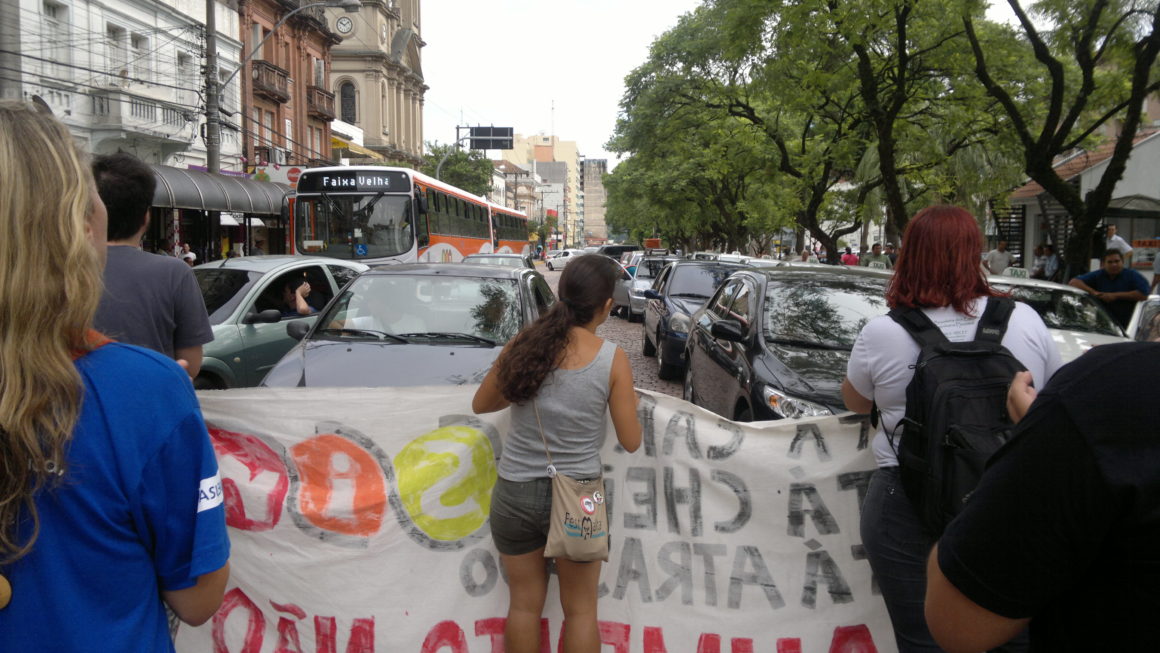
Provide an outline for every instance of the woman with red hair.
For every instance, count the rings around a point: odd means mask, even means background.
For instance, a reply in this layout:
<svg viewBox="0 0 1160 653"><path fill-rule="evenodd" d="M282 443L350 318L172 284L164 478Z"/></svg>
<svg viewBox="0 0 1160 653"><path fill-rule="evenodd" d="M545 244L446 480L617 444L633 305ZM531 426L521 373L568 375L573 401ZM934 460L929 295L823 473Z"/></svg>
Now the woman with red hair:
<svg viewBox="0 0 1160 653"><path fill-rule="evenodd" d="M941 651L928 632L923 612L926 558L938 536L923 527L901 485L893 435L906 410L906 390L921 349L907 331L885 314L868 321L853 346L841 392L848 409L866 415L876 403L880 419L872 447L878 467L870 481L861 516L861 538L890 616L900 652ZM983 237L974 216L960 207L942 205L924 208L911 219L904 233L903 246L886 293L889 308L908 307L920 309L952 342L970 341L989 298L1000 295L988 285L979 261ZM1001 343L1031 372L1036 386L1041 388L1061 365L1060 354L1039 315L1029 306L1016 302Z"/></svg>

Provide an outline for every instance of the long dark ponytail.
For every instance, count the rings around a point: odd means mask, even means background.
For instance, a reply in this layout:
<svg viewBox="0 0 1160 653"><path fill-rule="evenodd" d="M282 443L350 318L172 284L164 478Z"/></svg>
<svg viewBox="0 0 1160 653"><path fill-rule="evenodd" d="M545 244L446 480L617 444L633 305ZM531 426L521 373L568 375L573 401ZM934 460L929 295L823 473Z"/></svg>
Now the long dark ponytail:
<svg viewBox="0 0 1160 653"><path fill-rule="evenodd" d="M620 274L617 263L605 256L592 254L578 256L570 260L562 274L558 286L559 299L546 314L518 333L497 361L497 376L502 394L509 402L522 403L534 397L547 376L558 367L566 348L572 327L590 323L611 297Z"/></svg>

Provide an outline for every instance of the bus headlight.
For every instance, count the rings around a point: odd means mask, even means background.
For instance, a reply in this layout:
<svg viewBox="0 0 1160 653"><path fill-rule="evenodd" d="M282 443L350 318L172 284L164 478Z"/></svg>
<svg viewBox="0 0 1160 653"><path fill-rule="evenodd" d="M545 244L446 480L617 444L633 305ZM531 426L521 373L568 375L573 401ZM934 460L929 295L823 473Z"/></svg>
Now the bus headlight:
<svg viewBox="0 0 1160 653"><path fill-rule="evenodd" d="M763 394L766 404L772 409L774 413L784 418L796 418L832 415L832 411L824 406L785 394L767 385L763 390Z"/></svg>

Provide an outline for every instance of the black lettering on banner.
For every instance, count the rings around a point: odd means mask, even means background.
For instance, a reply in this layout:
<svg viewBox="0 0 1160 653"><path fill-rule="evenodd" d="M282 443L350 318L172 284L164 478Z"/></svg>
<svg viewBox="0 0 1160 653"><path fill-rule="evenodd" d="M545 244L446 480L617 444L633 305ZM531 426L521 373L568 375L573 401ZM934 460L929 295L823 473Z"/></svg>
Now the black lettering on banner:
<svg viewBox="0 0 1160 653"><path fill-rule="evenodd" d="M804 440L808 436L812 436L819 461L824 462L831 460L831 456L826 445L825 440L820 430L816 424L811 423L809 424L798 424L795 436L791 443L790 448L787 454L789 458L798 459L801 457Z"/></svg>
<svg viewBox="0 0 1160 653"><path fill-rule="evenodd" d="M661 571L667 574L668 578L656 589L655 596L658 601L664 601L678 586L681 591L681 604L688 606L692 605L693 599L692 553L690 543L682 541L666 542L661 548L658 554L658 565ZM673 560L674 556L679 556L679 560Z"/></svg>
<svg viewBox="0 0 1160 653"><path fill-rule="evenodd" d="M662 453L666 456L672 456L674 445L674 441L679 438L685 441L690 458L696 460L702 457L697 441L694 415L684 411L676 411L669 420L663 438Z"/></svg>
<svg viewBox="0 0 1160 653"><path fill-rule="evenodd" d="M642 442L645 456L651 458L656 457L655 433L656 429L655 421L656 399L646 394L638 394L637 415L642 427ZM615 451L624 451L618 443Z"/></svg>
<svg viewBox="0 0 1160 653"><path fill-rule="evenodd" d="M464 557L460 565L460 582L469 596L478 597L488 594L496 585L499 575L498 567L491 553L484 549L471 549ZM484 577L482 581L476 581L474 570L477 564L482 567Z"/></svg>
<svg viewBox="0 0 1160 653"><path fill-rule="evenodd" d="M612 476L614 469L611 465L604 464L603 469L606 512L610 528L615 521L614 514L614 505L616 485L615 480Z"/></svg>
<svg viewBox="0 0 1160 653"><path fill-rule="evenodd" d="M641 539L633 537L626 537L620 556L620 565L617 576L617 586L613 593L614 598L623 599L627 591L627 587L630 582L638 582L641 603L652 603L652 596L643 551Z"/></svg>
<svg viewBox="0 0 1160 653"><path fill-rule="evenodd" d="M732 609L740 609L743 585L756 585L762 588L770 605L774 609L783 608L785 604L763 559L758 549L753 546L739 546L734 559L733 569L731 574L728 598L728 607Z"/></svg>
<svg viewBox="0 0 1160 653"><path fill-rule="evenodd" d="M859 423L859 437L857 449L860 451L864 450L869 446L870 438L870 415L846 414L839 418L839 423L845 425L853 423Z"/></svg>
<svg viewBox="0 0 1160 653"><path fill-rule="evenodd" d="M807 554L805 579L801 602L803 607L812 609L816 607L817 588L819 580L826 585L831 598L835 604L851 603L854 599L850 588L836 563L827 551L821 550L811 552Z"/></svg>
<svg viewBox="0 0 1160 653"><path fill-rule="evenodd" d="M656 469L649 467L629 467L625 474L626 492L632 491L627 486L634 482L644 482L646 488L644 492L633 493L629 497L630 503L635 506L642 506L646 509L644 513L631 513L626 511L623 521L625 528L644 530L657 530L657 522Z"/></svg>
<svg viewBox="0 0 1160 653"><path fill-rule="evenodd" d="M734 423L723 420L720 420L716 423L718 428L732 433L732 437L729 443L723 446L712 445L708 448L706 457L710 460L723 460L730 457L738 451L744 439L744 431L740 426Z"/></svg>
<svg viewBox="0 0 1160 653"><path fill-rule="evenodd" d="M804 526L806 513L810 515L819 534L825 535L841 532L834 517L825 505L820 494L812 483L794 483L790 485L789 495L788 524L787 533L792 536L801 537L805 536ZM803 497L808 497L811 508L803 509Z"/></svg>
<svg viewBox="0 0 1160 653"><path fill-rule="evenodd" d="M677 513L677 504L687 504L689 508L690 536L701 536L703 531L703 524L701 506L701 487L699 470L688 466L689 478L689 488L679 488L675 487L673 466L666 466L663 471L664 493L667 519L670 533L680 534L680 525Z"/></svg>
<svg viewBox="0 0 1160 653"><path fill-rule="evenodd" d="M718 521L714 523L714 531L720 533L733 533L738 531L747 524L752 515L752 499L746 484L740 476L724 470L715 469L711 473L711 479L726 486L731 489L738 500L739 506L737 514L730 521Z"/></svg>
<svg viewBox="0 0 1160 653"><path fill-rule="evenodd" d="M705 594L706 605L712 607L716 606L718 602L717 598L716 567L714 557L723 557L728 553L725 544L693 543L693 554L701 556L705 571Z"/></svg>
<svg viewBox="0 0 1160 653"><path fill-rule="evenodd" d="M866 470L839 474L838 479L839 490L844 491L855 489L859 514L861 514L871 476L873 475L873 470Z"/></svg>

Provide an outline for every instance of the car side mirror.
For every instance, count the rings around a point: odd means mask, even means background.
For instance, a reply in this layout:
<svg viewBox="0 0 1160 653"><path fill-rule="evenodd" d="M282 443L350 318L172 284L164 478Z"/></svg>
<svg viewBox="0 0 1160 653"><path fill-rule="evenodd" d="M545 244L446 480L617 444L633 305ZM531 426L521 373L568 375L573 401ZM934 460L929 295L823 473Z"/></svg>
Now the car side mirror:
<svg viewBox="0 0 1160 653"><path fill-rule="evenodd" d="M739 322L735 320L721 320L713 323L710 328L710 333L713 337L732 342L743 342L746 338L744 330Z"/></svg>
<svg viewBox="0 0 1160 653"><path fill-rule="evenodd" d="M281 321L282 315L280 311L276 309L269 309L258 312L249 312L243 319L243 324L270 323L276 323Z"/></svg>
<svg viewBox="0 0 1160 653"><path fill-rule="evenodd" d="M287 323L286 328L287 335L295 340L301 341L312 326L310 321L302 320L295 320Z"/></svg>
<svg viewBox="0 0 1160 653"><path fill-rule="evenodd" d="M661 299L661 296L655 289L649 288L644 290L643 295L646 299Z"/></svg>

